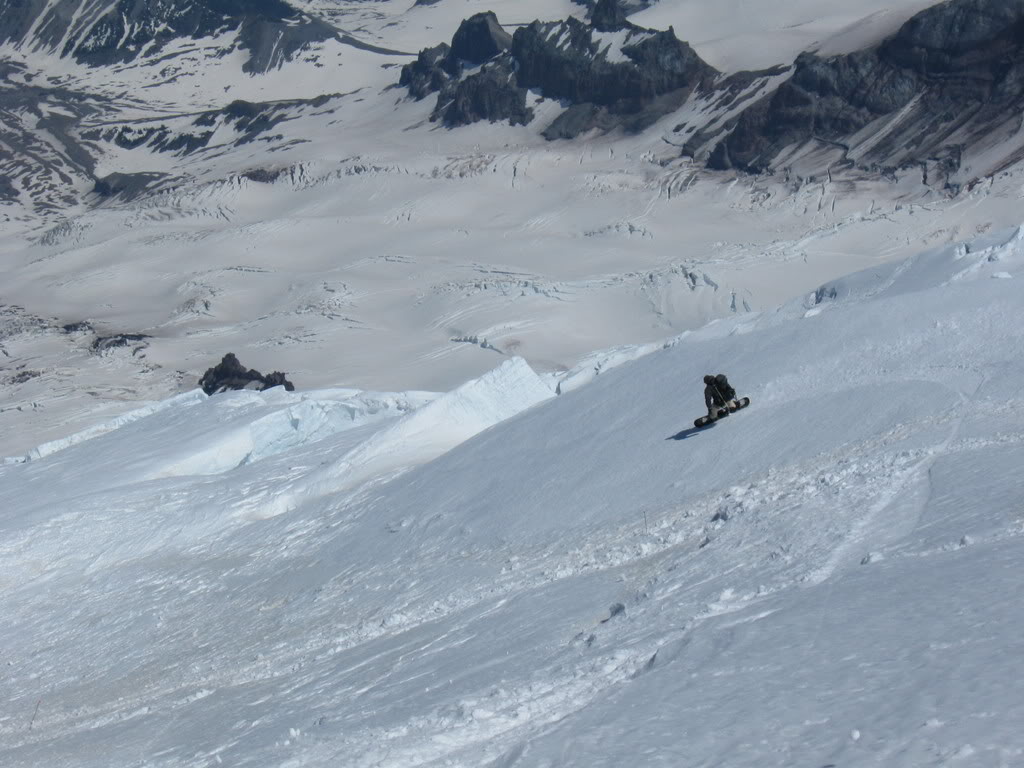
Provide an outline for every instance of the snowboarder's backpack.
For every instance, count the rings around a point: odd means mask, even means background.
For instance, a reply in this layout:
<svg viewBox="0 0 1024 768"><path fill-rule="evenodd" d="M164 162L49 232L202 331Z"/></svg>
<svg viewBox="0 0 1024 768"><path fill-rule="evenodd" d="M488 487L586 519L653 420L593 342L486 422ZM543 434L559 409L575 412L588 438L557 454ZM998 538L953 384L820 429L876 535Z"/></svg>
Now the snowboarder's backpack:
<svg viewBox="0 0 1024 768"><path fill-rule="evenodd" d="M725 374L719 373L714 378L714 385L720 395L727 401L736 399L736 391L729 383Z"/></svg>

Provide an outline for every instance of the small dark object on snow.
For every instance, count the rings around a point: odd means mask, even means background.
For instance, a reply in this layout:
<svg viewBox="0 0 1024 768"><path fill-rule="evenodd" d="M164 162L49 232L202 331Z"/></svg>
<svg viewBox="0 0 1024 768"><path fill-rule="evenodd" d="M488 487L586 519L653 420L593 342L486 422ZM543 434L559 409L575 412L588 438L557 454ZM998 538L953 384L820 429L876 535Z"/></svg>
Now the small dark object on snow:
<svg viewBox="0 0 1024 768"><path fill-rule="evenodd" d="M97 336L91 345L93 352L102 353L110 349L129 346L133 343L142 342L151 337L147 334L135 333L123 333L110 336Z"/></svg>
<svg viewBox="0 0 1024 768"><path fill-rule="evenodd" d="M227 353L218 365L207 370L199 381L199 385L208 396L213 394L230 390L253 389L261 391L277 386L284 386L287 391L294 391L295 387L291 382L287 380L284 373L276 371L265 376L253 369L244 368L233 353Z"/></svg>

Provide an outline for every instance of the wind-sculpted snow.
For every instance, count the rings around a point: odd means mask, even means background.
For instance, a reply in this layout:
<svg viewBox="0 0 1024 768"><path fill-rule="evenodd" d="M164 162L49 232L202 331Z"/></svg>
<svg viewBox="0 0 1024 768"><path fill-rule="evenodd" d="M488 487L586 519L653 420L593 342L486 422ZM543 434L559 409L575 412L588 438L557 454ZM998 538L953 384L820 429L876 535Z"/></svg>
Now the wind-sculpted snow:
<svg viewBox="0 0 1024 768"><path fill-rule="evenodd" d="M764 765L1014 765L1024 753L1024 704L1015 669L1024 647L1017 586L1024 549L1024 336L1024 296L1015 288L1024 257L1016 229L926 252L890 270L860 273L777 309L725 318L653 349L615 349L592 361L601 374L558 397L519 359L447 394L378 395L353 391L233 393L180 399L115 429L22 463L0 466L0 639L5 649L5 695L0 701L0 762L10 767L230 766L500 766ZM722 370L753 404L703 431L689 426L702 409L701 375Z"/></svg>
<svg viewBox="0 0 1024 768"><path fill-rule="evenodd" d="M432 393L375 394L343 389L292 393L278 387L264 392L244 391L222 393L211 399L198 389L138 409L74 435L36 447L24 457L8 459L8 463L36 461L90 440L94 442L79 448L79 456L98 454L103 457L98 463L120 466L124 482L136 482L139 478L216 474L337 433L398 417L426 405L436 396ZM149 435L153 445L141 452L131 436ZM79 459L66 460L76 464Z"/></svg>
<svg viewBox="0 0 1024 768"><path fill-rule="evenodd" d="M139 408L117 417L110 421L99 424L67 437L45 443L33 448L25 457L7 457L8 463L14 463L39 459L95 437L113 431L133 422L169 408L181 408L191 403L197 402L206 398L200 391L190 392L156 403Z"/></svg>
<svg viewBox="0 0 1024 768"><path fill-rule="evenodd" d="M1007 270L1019 271L1024 265L1024 226L1008 231L1000 231L974 241L941 248L880 269L876 268L827 283L816 291L810 303L816 305L831 301L869 298L879 296L893 296L978 278L1011 279L1014 275ZM814 313L818 311L811 307L808 312Z"/></svg>
<svg viewBox="0 0 1024 768"><path fill-rule="evenodd" d="M480 432L554 396L554 391L544 383L521 358L511 358L480 378L468 383L413 412L400 421L376 434L346 454L331 462L312 476L308 486L296 494L282 495L278 502L279 509L293 508L308 498L315 498L357 487L369 481L387 478L433 459Z"/></svg>

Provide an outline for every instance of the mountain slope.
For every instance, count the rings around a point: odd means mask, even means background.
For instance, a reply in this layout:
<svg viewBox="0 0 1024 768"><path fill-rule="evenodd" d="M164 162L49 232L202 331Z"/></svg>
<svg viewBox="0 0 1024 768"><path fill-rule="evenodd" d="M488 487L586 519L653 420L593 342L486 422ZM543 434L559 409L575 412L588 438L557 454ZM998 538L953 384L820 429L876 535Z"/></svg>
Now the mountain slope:
<svg viewBox="0 0 1024 768"><path fill-rule="evenodd" d="M93 67L114 65L161 54L167 44L184 39L215 38L229 32L238 34L234 44L250 53L243 71L259 73L278 67L305 47L337 36L337 31L321 21L306 16L283 0L212 0L200 3L189 0L167 0L157 3L123 0L113 3L90 0L33 0L26 2L3 0L0 4L0 16L4 21L0 42L12 43L19 49L56 54Z"/></svg>
<svg viewBox="0 0 1024 768"><path fill-rule="evenodd" d="M8 650L9 693L0 707L2 762L10 766L233 765L471 766L766 765L1012 764L1024 750L1018 726L1024 709L1014 672L1022 641L1016 588L1024 541L1021 513L1024 418L1020 277L1024 243L1017 229L852 275L780 309L712 323L558 398L547 397L522 363L509 363L470 388L440 398L421 395L243 393L182 401L86 441L0 468L3 641ZM702 432L687 428L701 409L700 376L724 369L753 406ZM455 417L476 429L518 412L437 458L429 445ZM413 437L427 442L351 485L352 455L387 457Z"/></svg>
<svg viewBox="0 0 1024 768"><path fill-rule="evenodd" d="M1024 3L1014 0L954 0L922 10L876 48L826 59L807 53L797 58L792 76L771 96L745 110L732 132L715 149L709 161L716 169L736 166L755 172L778 166L805 167L809 173L852 165L892 169L916 164L956 185L974 183L1024 158L1018 116L1023 99L1024 46L1020 43L1024 24Z"/></svg>

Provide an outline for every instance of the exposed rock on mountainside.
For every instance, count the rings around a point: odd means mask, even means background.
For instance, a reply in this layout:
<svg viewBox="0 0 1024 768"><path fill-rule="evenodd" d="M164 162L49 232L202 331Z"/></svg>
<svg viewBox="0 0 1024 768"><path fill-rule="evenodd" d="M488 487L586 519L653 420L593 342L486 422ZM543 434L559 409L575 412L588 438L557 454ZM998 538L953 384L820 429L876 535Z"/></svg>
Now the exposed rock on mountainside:
<svg viewBox="0 0 1024 768"><path fill-rule="evenodd" d="M818 152L817 164L855 164L859 166L901 167L924 162L944 177L960 171L965 149L978 154L1019 130L1024 109L1024 0L953 0L920 12L877 48L825 59L808 53L798 57L792 77L774 93L744 111L730 134L713 150L708 163L714 169L736 168L755 173L790 163L802 153ZM1022 157L1021 148L1009 147L996 162L1005 163ZM966 173L971 179L997 171L999 167L976 167Z"/></svg>
<svg viewBox="0 0 1024 768"><path fill-rule="evenodd" d="M264 137L280 123L295 118L301 107L320 107L329 101L332 96L323 96L312 99L301 99L260 103L235 100L222 109L207 111L185 122L171 125L162 122L130 123L83 131L82 138L91 141L108 141L123 149L133 149L145 146L152 150L180 154L189 154L208 146L218 129L228 128L228 135L235 135L231 143L242 145ZM96 191L106 195L105 179L98 180Z"/></svg>
<svg viewBox="0 0 1024 768"><path fill-rule="evenodd" d="M37 210L44 212L58 211L74 203L77 194L74 183L75 177L91 180L95 165L95 161L88 147L75 135L80 122L101 112L104 100L93 95L74 92L64 88L50 88L9 80L0 80L0 177L7 180L0 183L0 198L13 201L21 198L31 202ZM0 62L0 75L24 71L17 64Z"/></svg>
<svg viewBox="0 0 1024 768"><path fill-rule="evenodd" d="M406 87L414 98L420 100L435 92L439 93L437 104L431 118L450 126L464 125L481 120L507 120L513 124L526 124L533 118L533 112L526 107L526 90L519 87L515 73L515 64L506 52L511 46L513 37L502 29L494 12L486 12L472 16L461 23L452 40L451 46L443 44L423 50L415 61L403 67L399 84ZM465 69L480 67L477 72L464 76Z"/></svg>
<svg viewBox="0 0 1024 768"><path fill-rule="evenodd" d="M459 71L449 72L458 63L449 57L451 49L449 45L442 43L434 47L422 50L415 61L402 67L399 86L407 87L411 95L417 100L422 100L431 94L442 90Z"/></svg>
<svg viewBox="0 0 1024 768"><path fill-rule="evenodd" d="M467 77L452 90L444 104L440 98L435 114L448 126L467 125L481 120L500 121L506 120L513 125L529 123L533 117L533 111L526 107L526 91L515 84L515 77L507 60L484 65L479 72Z"/></svg>
<svg viewBox="0 0 1024 768"><path fill-rule="evenodd" d="M450 46L444 45L422 51L416 61L404 67L400 81L417 100L439 91L434 117L453 127L484 119L526 123L532 117L526 105L526 89L534 89L545 98L560 99L571 106L544 131L547 138L570 138L593 128L639 130L681 105L693 90L710 81L718 74L685 43L677 39L673 31L646 30L629 23L615 0L600 0L592 10L590 25L572 17L562 22L535 22L517 30L511 38L502 32L493 13L479 14L462 23ZM485 64L479 72L464 77L463 61L471 65Z"/></svg>
<svg viewBox="0 0 1024 768"><path fill-rule="evenodd" d="M135 60L139 56L156 54L167 44L181 38L209 38L231 30L237 32L235 45L250 54L244 70L253 73L265 72L280 65L310 44L337 37L337 31L324 22L309 17L282 0L178 0L156 3L139 0L120 0L110 3L93 0L0 0L0 41L51 51L89 65L98 66Z"/></svg>
<svg viewBox="0 0 1024 768"><path fill-rule="evenodd" d="M233 353L227 353L218 365L207 370L199 381L199 385L207 395L229 390L256 389L261 391L276 386L284 386L287 391L294 391L294 385L286 378L284 373L275 371L265 376L254 369L248 369L244 368Z"/></svg>
<svg viewBox="0 0 1024 768"><path fill-rule="evenodd" d="M461 23L453 38L451 48L451 56L455 59L478 63L486 61L509 49L512 42L512 36L503 30L493 11L477 14Z"/></svg>
<svg viewBox="0 0 1024 768"><path fill-rule="evenodd" d="M658 0L619 0L618 5L627 16L652 6ZM598 0L573 0L574 3L585 7L592 13L594 8L598 5Z"/></svg>
<svg viewBox="0 0 1024 768"><path fill-rule="evenodd" d="M590 27L572 17L564 22L549 24L536 22L515 32L512 54L518 65L519 83L526 88L537 89L544 97L568 100L574 107L554 121L544 133L549 138L568 138L595 127L606 129L621 125L630 130L641 130L682 104L694 89L711 82L717 72L699 58L690 46L676 38L673 30L661 31L642 29L624 21L614 12L601 13L600 3L594 14L595 22Z"/></svg>
<svg viewBox="0 0 1024 768"><path fill-rule="evenodd" d="M9 179L5 176L0 176L0 200L14 200L18 197L18 192Z"/></svg>
<svg viewBox="0 0 1024 768"><path fill-rule="evenodd" d="M165 174L141 172L137 173L119 173L115 172L97 180L94 189L99 196L105 198L120 197L124 200L130 200L144 195L151 186L163 178Z"/></svg>

